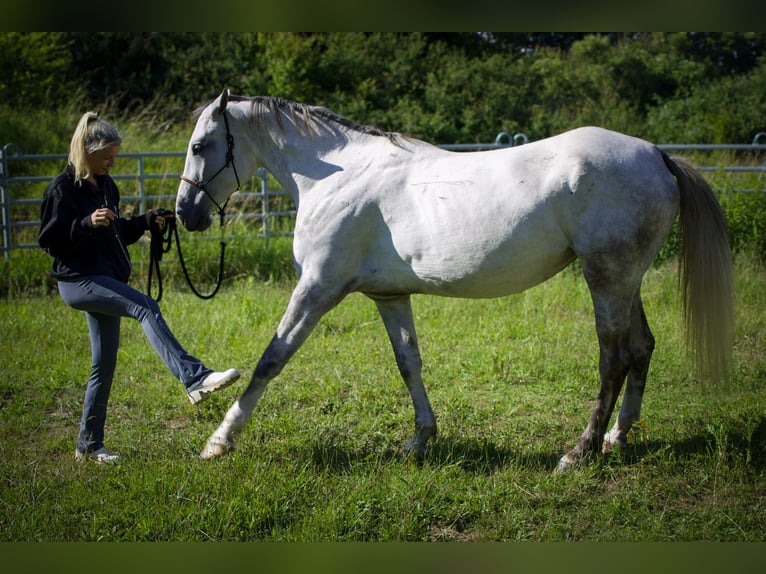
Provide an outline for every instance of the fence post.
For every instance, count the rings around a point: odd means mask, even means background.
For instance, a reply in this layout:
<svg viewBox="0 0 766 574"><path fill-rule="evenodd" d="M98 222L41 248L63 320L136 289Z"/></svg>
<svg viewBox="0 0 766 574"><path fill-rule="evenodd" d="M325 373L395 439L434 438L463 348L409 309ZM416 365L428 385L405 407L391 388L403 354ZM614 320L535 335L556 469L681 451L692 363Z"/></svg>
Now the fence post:
<svg viewBox="0 0 766 574"><path fill-rule="evenodd" d="M7 266L10 261L10 245L9 218L7 214L9 209L4 182L0 181L0 201L2 204L2 214L3 248L5 264Z"/></svg>
<svg viewBox="0 0 766 574"><path fill-rule="evenodd" d="M144 189L144 165L143 156L138 156L138 185L139 207L139 214L147 212L146 203Z"/></svg>
<svg viewBox="0 0 766 574"><path fill-rule="evenodd" d="M5 144L0 152L0 202L2 205L2 224L3 246L4 258L6 266L10 263L10 252L12 245L11 221L10 216L10 199L8 191L8 165L7 158L8 150L12 147L16 147L15 144Z"/></svg>
<svg viewBox="0 0 766 574"><path fill-rule="evenodd" d="M261 213L265 239L265 247L267 251L269 247L270 230L269 225L269 192L267 180L268 174L261 167L257 173L261 180L262 208Z"/></svg>

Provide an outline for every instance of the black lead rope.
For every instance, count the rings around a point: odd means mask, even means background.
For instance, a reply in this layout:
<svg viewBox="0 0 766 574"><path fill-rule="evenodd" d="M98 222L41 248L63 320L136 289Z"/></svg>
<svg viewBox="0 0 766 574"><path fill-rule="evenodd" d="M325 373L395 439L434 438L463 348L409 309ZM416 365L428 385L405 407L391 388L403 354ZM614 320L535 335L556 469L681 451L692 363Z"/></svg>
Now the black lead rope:
<svg viewBox="0 0 766 574"><path fill-rule="evenodd" d="M159 264L162 260L163 254L169 252L171 246L172 236L170 232L170 226L175 226L175 220L166 220L164 228L160 229L153 217L150 226L151 237L150 242L150 249L149 268L147 286L147 295L152 296L151 288L153 273L156 269L158 284L158 294L155 298L155 301L159 302L163 294L163 287L161 271Z"/></svg>
<svg viewBox="0 0 766 574"><path fill-rule="evenodd" d="M181 267L188 285L192 291L198 298L206 300L215 296L221 286L223 278L226 242L221 239L220 244L219 269L215 287L212 292L205 294L199 292L193 285L184 260L178 231L175 218L168 218L162 231L153 220L151 226L150 258L147 289L147 294L151 296L151 286L153 274L156 267L158 287L159 291L155 301L160 302L163 292L162 278L159 264L164 253L168 253L172 247L172 241L174 236ZM166 210L159 210L160 214L172 214ZM220 224L223 230L223 217Z"/></svg>

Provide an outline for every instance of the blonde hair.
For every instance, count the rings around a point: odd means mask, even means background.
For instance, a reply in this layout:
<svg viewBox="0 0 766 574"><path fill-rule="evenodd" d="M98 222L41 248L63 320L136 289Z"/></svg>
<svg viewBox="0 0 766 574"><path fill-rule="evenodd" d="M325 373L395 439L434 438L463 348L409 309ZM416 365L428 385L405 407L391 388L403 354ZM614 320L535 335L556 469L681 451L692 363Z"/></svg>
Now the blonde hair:
<svg viewBox="0 0 766 574"><path fill-rule="evenodd" d="M80 119L72 137L70 145L69 162L75 168L75 181L79 183L84 179L88 179L92 175L87 161L88 155L121 143L121 137L115 128L108 122L99 118L95 112L86 112Z"/></svg>

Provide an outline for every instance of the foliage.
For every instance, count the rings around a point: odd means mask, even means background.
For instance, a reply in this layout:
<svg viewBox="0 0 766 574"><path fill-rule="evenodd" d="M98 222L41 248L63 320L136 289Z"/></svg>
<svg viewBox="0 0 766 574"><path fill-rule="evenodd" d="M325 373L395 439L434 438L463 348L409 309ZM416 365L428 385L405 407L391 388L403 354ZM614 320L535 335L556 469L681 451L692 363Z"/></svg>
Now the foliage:
<svg viewBox="0 0 766 574"><path fill-rule="evenodd" d="M72 69L71 42L65 33L55 32L2 32L0 38L0 101L15 108L33 109L46 106L66 98L68 90L73 86L67 80L68 72Z"/></svg>
<svg viewBox="0 0 766 574"><path fill-rule="evenodd" d="M754 134L766 131L766 107L763 96L766 91L766 58L763 58L761 65L743 74L733 77L706 82L702 80L699 89L691 91L688 97L671 100L650 110L647 116L647 125L648 131L656 141L680 143L698 143L727 142L750 143ZM684 132L679 134L678 127L679 123L685 126Z"/></svg>
<svg viewBox="0 0 766 574"><path fill-rule="evenodd" d="M766 193L762 192L742 193L738 192L721 193L718 197L726 217L731 247L736 252L748 251L759 254L762 260L766 261Z"/></svg>
<svg viewBox="0 0 766 574"><path fill-rule="evenodd" d="M24 109L23 122L44 121L47 110L70 106L76 114L93 108L121 118L146 115L159 131L189 130L190 112L228 87L243 95L274 95L325 106L352 119L441 144L492 141L498 132L523 132L535 140L584 124L599 124L659 142L746 143L766 127L766 113L761 98L764 91L766 33L598 33L193 33L66 32L62 33L0 33L0 134L26 151L37 152L45 143L28 137L17 111ZM48 129L65 132L54 136L54 142L67 138L70 129L55 123Z"/></svg>

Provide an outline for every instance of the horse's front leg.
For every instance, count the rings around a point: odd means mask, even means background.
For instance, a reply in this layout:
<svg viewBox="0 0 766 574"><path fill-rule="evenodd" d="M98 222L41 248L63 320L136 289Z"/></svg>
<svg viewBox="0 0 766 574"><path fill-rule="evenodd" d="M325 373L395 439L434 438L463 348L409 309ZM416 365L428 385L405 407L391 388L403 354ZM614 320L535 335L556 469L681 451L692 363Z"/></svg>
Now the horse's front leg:
<svg viewBox="0 0 766 574"><path fill-rule="evenodd" d="M258 401L265 391L269 381L276 377L298 348L288 344L276 334L261 357L253 373L250 383L244 393L234 402L225 415L220 425L210 437L200 455L201 459L208 459L223 455L233 450L235 436L241 432L249 420Z"/></svg>
<svg viewBox="0 0 766 574"><path fill-rule="evenodd" d="M281 320L275 335L259 360L247 388L228 410L221 424L210 437L200 455L201 459L209 459L228 453L233 449L235 436L246 426L257 403L265 391L269 382L278 375L290 359L305 341L322 316L342 299L343 294L334 292L329 289L320 289L317 284L311 284L307 281L301 281L293 292L289 305Z"/></svg>
<svg viewBox="0 0 766 574"><path fill-rule="evenodd" d="M401 375L410 393L415 412L415 433L405 447L406 451L414 451L419 454L423 454L426 450L429 438L437 433L436 421L421 378L422 363L417 342L410 300L411 296L407 295L388 300L375 300L384 323L395 354L397 364Z"/></svg>

